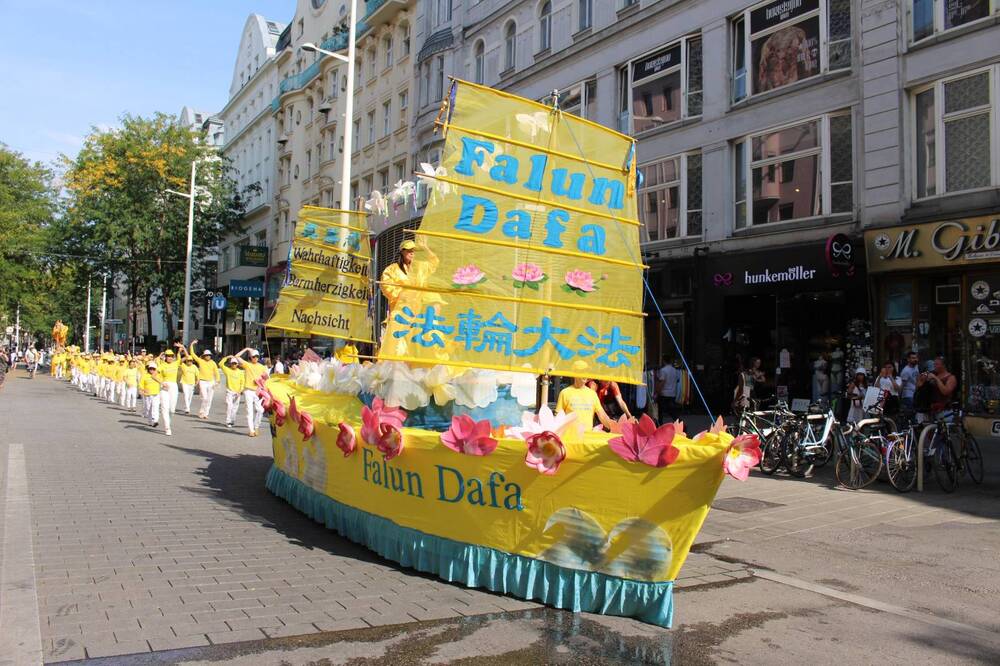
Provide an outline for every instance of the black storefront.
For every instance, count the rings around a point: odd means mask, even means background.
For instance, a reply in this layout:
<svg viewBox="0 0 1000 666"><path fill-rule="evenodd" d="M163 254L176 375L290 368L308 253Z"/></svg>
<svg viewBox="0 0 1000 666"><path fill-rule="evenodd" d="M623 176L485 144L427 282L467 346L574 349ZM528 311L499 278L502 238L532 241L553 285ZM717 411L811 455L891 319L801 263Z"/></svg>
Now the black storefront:
<svg viewBox="0 0 1000 666"><path fill-rule="evenodd" d="M726 411L731 404L739 364L759 356L767 381L759 397L778 396L788 399L837 398L855 364L872 365L868 294L861 243L839 234L823 241L751 251L704 254L696 261L690 353L699 372L699 378L715 409Z"/></svg>

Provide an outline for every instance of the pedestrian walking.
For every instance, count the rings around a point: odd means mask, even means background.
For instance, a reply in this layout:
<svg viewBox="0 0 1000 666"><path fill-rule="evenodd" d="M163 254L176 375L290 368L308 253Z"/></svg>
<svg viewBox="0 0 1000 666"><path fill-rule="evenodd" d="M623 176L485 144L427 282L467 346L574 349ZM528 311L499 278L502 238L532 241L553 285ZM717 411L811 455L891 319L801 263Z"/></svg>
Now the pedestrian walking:
<svg viewBox="0 0 1000 666"><path fill-rule="evenodd" d="M906 357L906 364L901 370L899 374L900 384L901 382L900 395L902 406L909 411L914 409L914 396L917 386L917 380L920 374L919 359L917 352L910 351Z"/></svg>
<svg viewBox="0 0 1000 666"><path fill-rule="evenodd" d="M246 411L249 437L257 437L264 412L263 406L260 399L257 395L257 379L268 377L267 368L259 362L260 355L257 350L247 347L234 356L238 361L245 374L243 394L246 405ZM244 354L249 354L249 361L242 358Z"/></svg>
<svg viewBox="0 0 1000 666"><path fill-rule="evenodd" d="M227 356L218 363L226 385L226 427L232 429L234 426L245 384L245 372L239 365L237 359L232 356Z"/></svg>
<svg viewBox="0 0 1000 666"><path fill-rule="evenodd" d="M207 348L203 350L200 357L194 352L198 340L193 340L188 351L190 357L194 358L198 366L198 385L201 398L201 403L198 416L203 419L207 419L211 408L215 386L220 382L220 375L218 367L212 359L213 353Z"/></svg>
<svg viewBox="0 0 1000 666"><path fill-rule="evenodd" d="M679 374L669 358L664 357L663 363L656 376L656 390L658 410L658 416L660 424L673 423L677 418L676 399Z"/></svg>

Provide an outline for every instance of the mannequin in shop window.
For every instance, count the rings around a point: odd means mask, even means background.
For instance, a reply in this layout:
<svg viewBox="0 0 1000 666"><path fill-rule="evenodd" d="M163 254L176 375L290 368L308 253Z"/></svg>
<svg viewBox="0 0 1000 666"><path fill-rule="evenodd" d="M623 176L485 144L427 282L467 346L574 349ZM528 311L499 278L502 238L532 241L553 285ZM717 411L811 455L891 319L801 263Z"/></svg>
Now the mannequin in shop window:
<svg viewBox="0 0 1000 666"><path fill-rule="evenodd" d="M818 403L829 400L830 392L830 377L827 370L828 368L827 360L821 357L815 361L814 366L812 389L812 402Z"/></svg>

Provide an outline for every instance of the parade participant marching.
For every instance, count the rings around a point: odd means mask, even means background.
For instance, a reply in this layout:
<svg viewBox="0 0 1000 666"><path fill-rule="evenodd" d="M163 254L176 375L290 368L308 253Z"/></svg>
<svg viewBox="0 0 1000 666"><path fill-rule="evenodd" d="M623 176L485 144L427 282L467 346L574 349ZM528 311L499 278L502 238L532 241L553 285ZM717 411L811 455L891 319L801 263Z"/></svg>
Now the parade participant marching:
<svg viewBox="0 0 1000 666"><path fill-rule="evenodd" d="M158 367L166 385L166 394L164 398L167 402L171 413L176 413L176 406L179 394L178 385L178 380L180 360L172 349L167 349L158 357Z"/></svg>
<svg viewBox="0 0 1000 666"><path fill-rule="evenodd" d="M247 436L254 437L258 436L258 432L264 411L261 401L257 394L256 384L258 379L268 377L267 368L259 362L259 351L248 347L243 349L234 357L239 363L245 374L243 394L246 405L247 422L249 431ZM248 352L251 360L247 361L241 357Z"/></svg>
<svg viewBox="0 0 1000 666"><path fill-rule="evenodd" d="M245 371L239 367L239 361L232 356L227 356L219 362L219 367L225 378L226 388L226 427L232 429L239 409L240 399L245 387Z"/></svg>
<svg viewBox="0 0 1000 666"><path fill-rule="evenodd" d="M199 370L195 358L189 355L183 345L178 343L177 347L179 354L183 360L180 367L180 382L184 400L185 414L190 415L191 411L191 405L195 387L198 381L198 374Z"/></svg>
<svg viewBox="0 0 1000 666"><path fill-rule="evenodd" d="M123 377L124 388L122 406L134 412L136 411L137 394L139 378L140 373L138 368L139 362L133 358L124 370Z"/></svg>
<svg viewBox="0 0 1000 666"><path fill-rule="evenodd" d="M166 435L171 435L169 405L166 400L167 394L165 389L167 384L160 373L156 363L151 360L146 367L148 374L142 379L141 388L149 406L148 410L150 426L156 429L161 418L164 424Z"/></svg>
<svg viewBox="0 0 1000 666"><path fill-rule="evenodd" d="M220 381L219 369L212 359L212 351L206 348L202 352L201 358L197 356L194 349L199 340L193 340L188 351L190 357L195 359L198 366L199 391L201 395L201 404L198 416L203 419L207 419L211 408L215 387Z"/></svg>
<svg viewBox="0 0 1000 666"><path fill-rule="evenodd" d="M115 387L115 391L117 395L117 403L124 408L126 400L126 392L125 375L128 368L128 364L124 356L119 356L117 359L114 372Z"/></svg>

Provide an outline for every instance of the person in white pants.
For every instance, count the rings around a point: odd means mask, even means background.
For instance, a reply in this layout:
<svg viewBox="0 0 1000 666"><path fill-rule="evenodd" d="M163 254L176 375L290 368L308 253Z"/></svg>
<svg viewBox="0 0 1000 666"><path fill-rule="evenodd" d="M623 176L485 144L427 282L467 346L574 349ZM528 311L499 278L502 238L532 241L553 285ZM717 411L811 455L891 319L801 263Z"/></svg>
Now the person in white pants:
<svg viewBox="0 0 1000 666"><path fill-rule="evenodd" d="M244 379L243 396L246 403L246 412L249 436L254 437L258 436L264 412L262 403L257 394L257 379L268 377L268 372L265 366L259 362L259 353L256 349L246 348L235 356L244 372ZM244 353L249 353L250 360L246 361L242 357Z"/></svg>
<svg viewBox="0 0 1000 666"><path fill-rule="evenodd" d="M198 367L194 359L186 355L186 351L180 346L181 353L185 355L179 371L181 388L184 402L185 413L189 415L191 412L191 405L195 387L198 381Z"/></svg>
<svg viewBox="0 0 1000 666"><path fill-rule="evenodd" d="M242 393L244 388L245 373L239 366L237 359L231 356L227 356L220 361L219 366L226 383L226 427L232 429L238 412Z"/></svg>
<svg viewBox="0 0 1000 666"><path fill-rule="evenodd" d="M139 375L138 362L133 360L125 370L124 380L125 388L123 395L123 406L128 409L134 412L136 408Z"/></svg>
<svg viewBox="0 0 1000 666"><path fill-rule="evenodd" d="M168 384L158 370L156 363L149 363L147 367L148 373L142 380L143 391L147 399L150 425L155 429L161 421L164 425L166 435L171 436L169 395L166 390Z"/></svg>
<svg viewBox="0 0 1000 666"><path fill-rule="evenodd" d="M189 357L194 358L198 366L199 391L201 395L201 404L198 416L203 419L207 419L211 408L215 385L220 382L219 368L212 359L212 352L208 349L203 350L200 357L195 354L195 347L198 341L193 339L188 352Z"/></svg>

